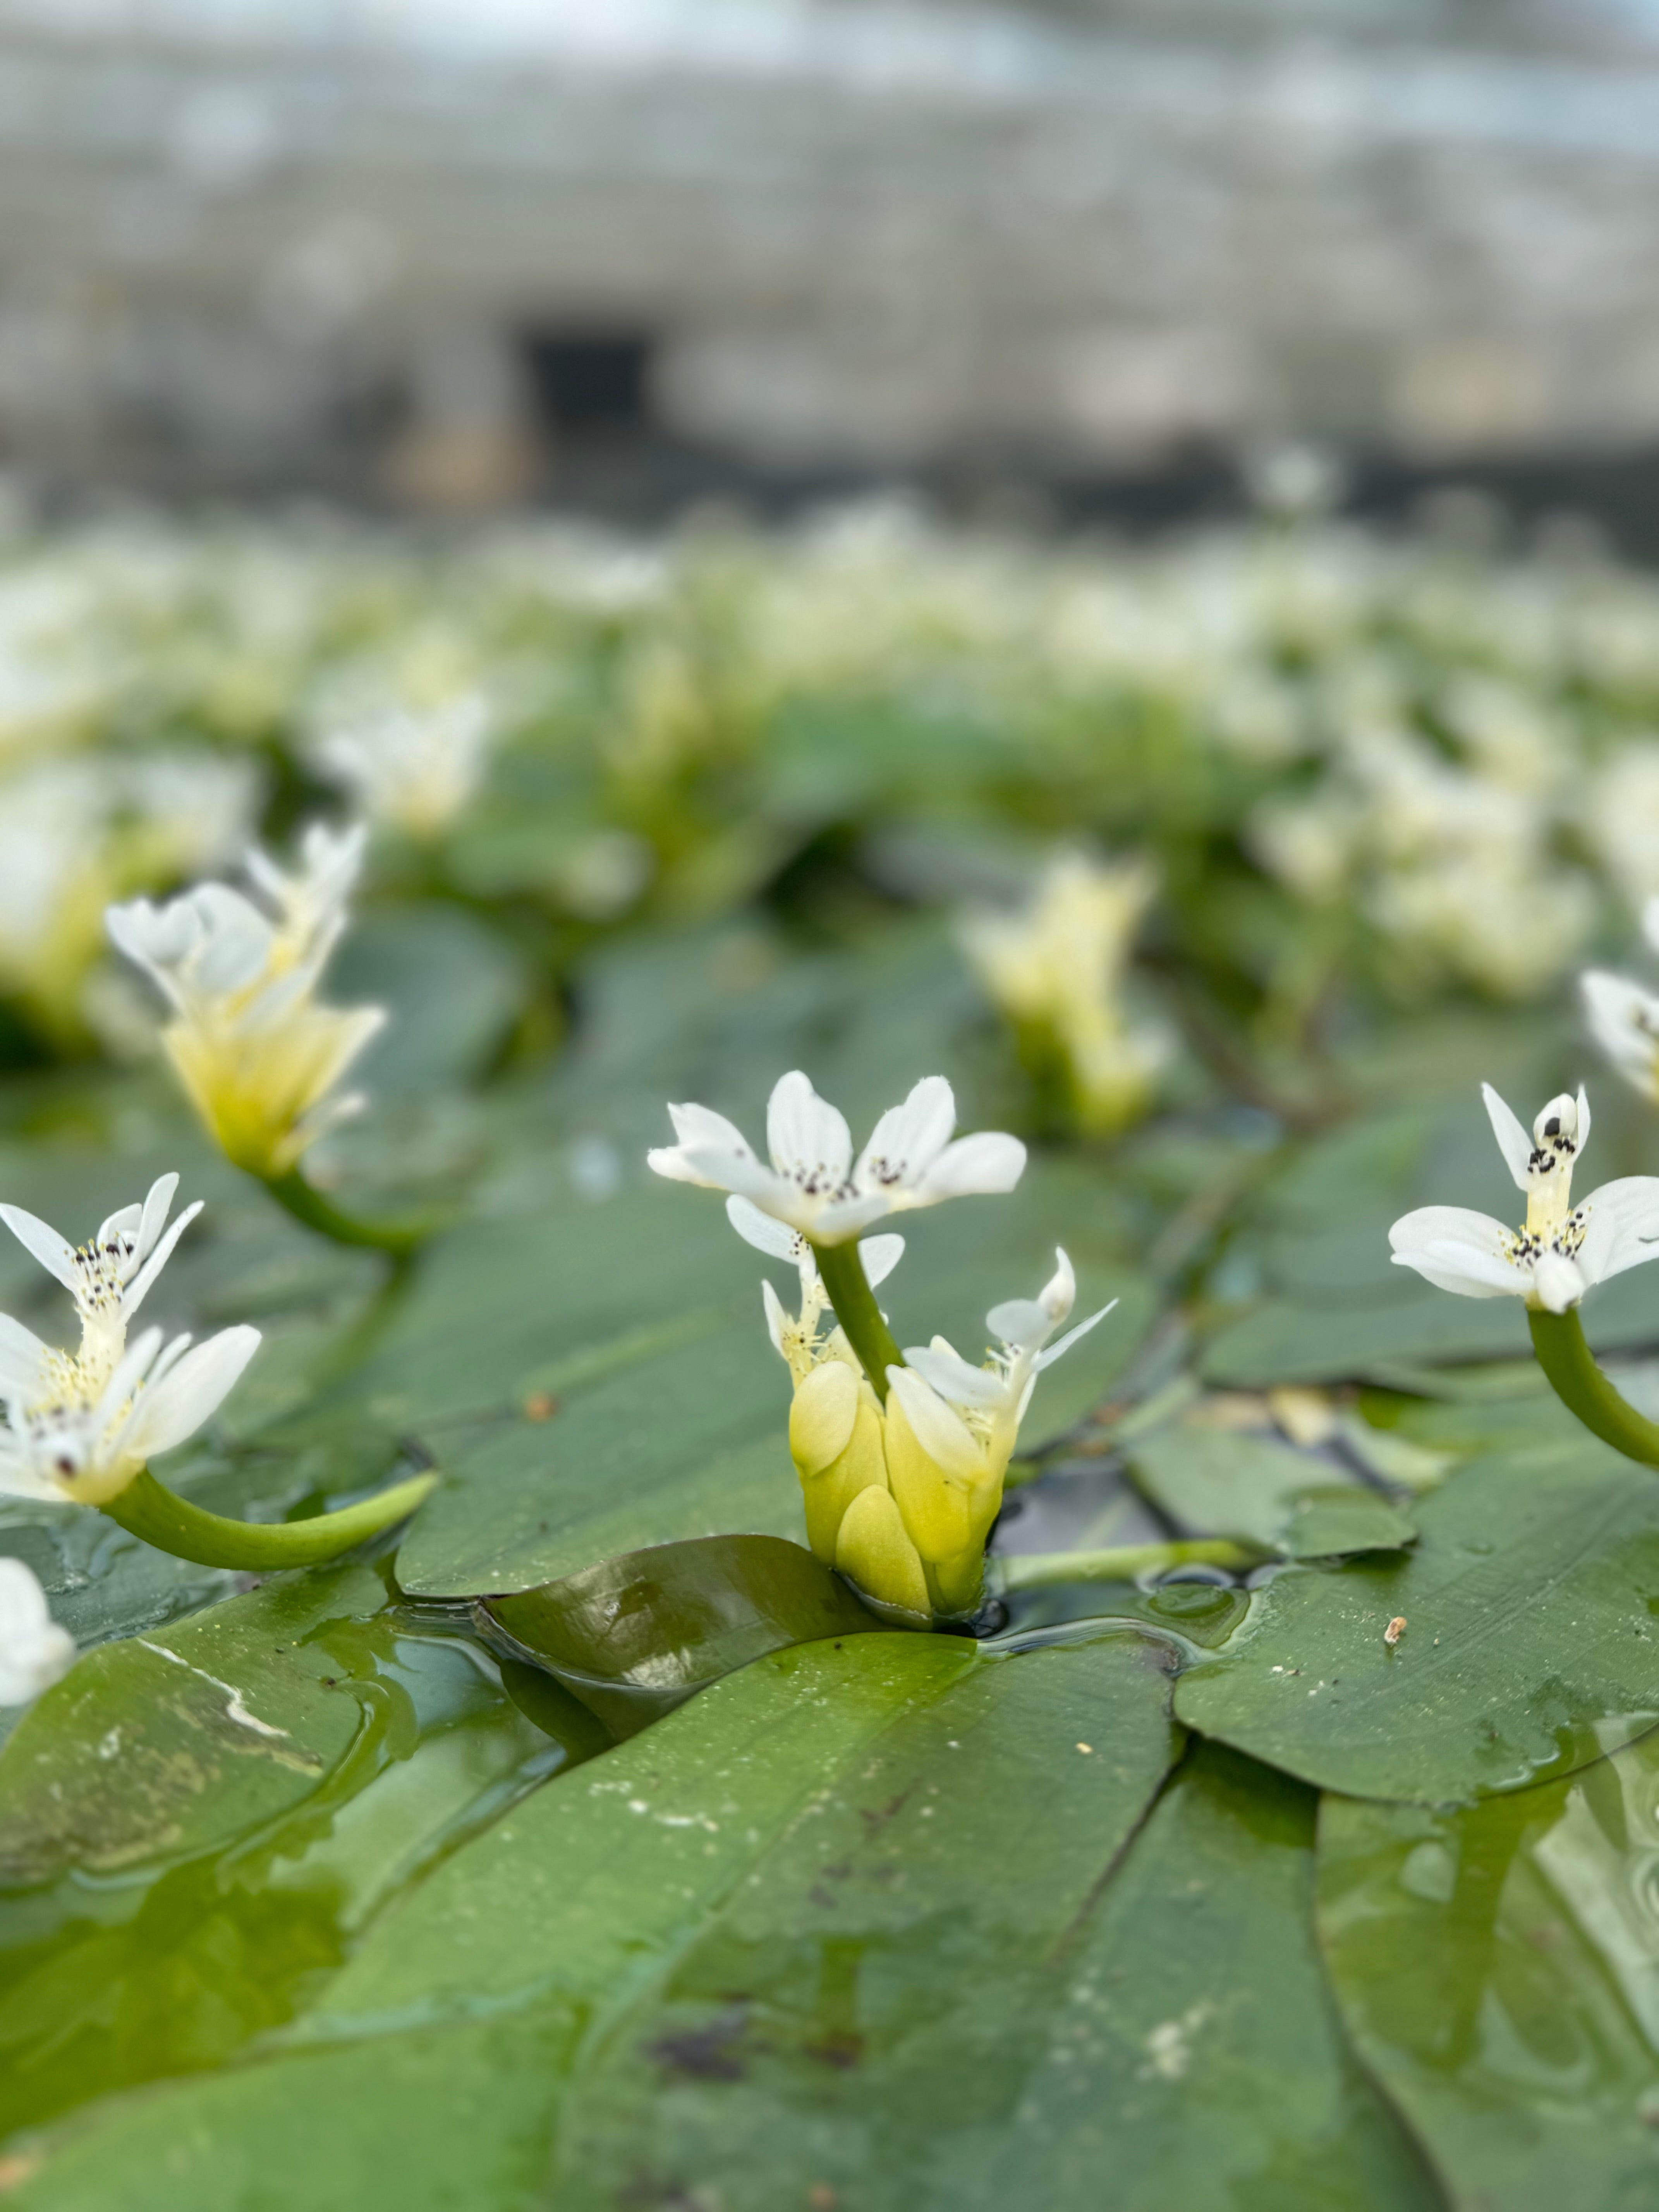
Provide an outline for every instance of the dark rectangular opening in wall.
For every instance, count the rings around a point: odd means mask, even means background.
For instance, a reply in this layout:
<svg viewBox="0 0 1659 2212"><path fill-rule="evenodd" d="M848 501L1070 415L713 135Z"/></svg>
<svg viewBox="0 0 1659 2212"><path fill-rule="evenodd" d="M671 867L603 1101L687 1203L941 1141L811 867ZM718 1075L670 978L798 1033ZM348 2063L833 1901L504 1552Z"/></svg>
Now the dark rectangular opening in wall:
<svg viewBox="0 0 1659 2212"><path fill-rule="evenodd" d="M648 375L655 341L649 334L617 330L564 333L544 329L526 332L522 342L537 404L544 422L556 434L642 430L650 426Z"/></svg>

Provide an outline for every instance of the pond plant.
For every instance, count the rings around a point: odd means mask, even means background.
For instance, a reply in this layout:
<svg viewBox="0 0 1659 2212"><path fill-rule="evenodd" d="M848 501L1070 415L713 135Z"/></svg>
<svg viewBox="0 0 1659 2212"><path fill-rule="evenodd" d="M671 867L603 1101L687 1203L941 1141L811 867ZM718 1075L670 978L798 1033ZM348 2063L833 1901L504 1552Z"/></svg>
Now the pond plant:
<svg viewBox="0 0 1659 2212"><path fill-rule="evenodd" d="M785 533L708 524L647 544L550 526L418 547L365 526L26 527L0 566L0 2197L32 2212L908 2212L913 2205L1073 2212L1631 2212L1659 2198L1659 1331L1647 1261L1659 1255L1658 998L1620 968L1659 873L1659 591L1603 556L1378 537L1294 515L1140 550L1005 542L883 509Z"/></svg>

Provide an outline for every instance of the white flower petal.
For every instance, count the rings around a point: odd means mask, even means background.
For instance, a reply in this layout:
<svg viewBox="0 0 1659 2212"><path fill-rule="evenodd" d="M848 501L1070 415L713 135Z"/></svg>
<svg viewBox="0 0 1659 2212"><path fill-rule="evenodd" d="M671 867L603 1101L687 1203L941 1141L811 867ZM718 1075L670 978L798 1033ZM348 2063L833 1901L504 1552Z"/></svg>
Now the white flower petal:
<svg viewBox="0 0 1659 2212"><path fill-rule="evenodd" d="M1523 1191L1529 1190L1528 1164L1534 1147L1532 1139L1509 1106L1489 1084L1481 1085L1482 1095L1494 1134L1516 1186Z"/></svg>
<svg viewBox="0 0 1659 2212"><path fill-rule="evenodd" d="M754 1158L752 1149L741 1131L725 1116L694 1103L668 1105L668 1110L679 1146L708 1151L726 1151L743 1158Z"/></svg>
<svg viewBox="0 0 1659 2212"><path fill-rule="evenodd" d="M848 1181L852 1153L850 1132L842 1114L817 1095L805 1073L796 1069L783 1075L775 1086L768 1107L768 1146L773 1166L779 1175L793 1180L805 1195L826 1197L843 1188Z"/></svg>
<svg viewBox="0 0 1659 2212"><path fill-rule="evenodd" d="M14 1449L3 1432L0 1432L0 1496L15 1496L38 1502L46 1501L62 1505L66 1495L58 1484L35 1465L33 1455Z"/></svg>
<svg viewBox="0 0 1659 2212"><path fill-rule="evenodd" d="M94 1242L101 1247L126 1236L131 1236L136 1245L142 1224L143 1207L134 1202L118 1210L100 1223Z"/></svg>
<svg viewBox="0 0 1659 2212"><path fill-rule="evenodd" d="M971 1365L941 1338L936 1338L929 1347L905 1347L905 1358L913 1370L921 1375L939 1395L953 1405L990 1409L1004 1405L1008 1395L1004 1378L984 1368Z"/></svg>
<svg viewBox="0 0 1659 2212"><path fill-rule="evenodd" d="M892 1211L892 1201L889 1194L873 1193L865 1196L833 1201L802 1216L803 1225L813 1243L834 1246L861 1237L865 1229Z"/></svg>
<svg viewBox="0 0 1659 2212"><path fill-rule="evenodd" d="M45 1386L46 1364L52 1356L45 1344L14 1317L0 1313L0 1402L27 1401L40 1396Z"/></svg>
<svg viewBox="0 0 1659 2212"><path fill-rule="evenodd" d="M915 1203L930 1204L957 1195L1004 1194L1016 1187L1026 1163L1026 1147L1018 1139L1001 1132L980 1132L951 1143L930 1168L915 1190Z"/></svg>
<svg viewBox="0 0 1659 2212"><path fill-rule="evenodd" d="M124 1439L125 1449L146 1460L174 1447L196 1431L219 1407L245 1369L261 1341L260 1332L246 1325L227 1329L188 1352L154 1389L143 1391Z"/></svg>
<svg viewBox="0 0 1659 2212"><path fill-rule="evenodd" d="M1638 1176L1618 1179L1599 1188L1583 1204L1588 1219L1583 1241L1575 1258L1587 1282L1592 1285L1659 1257L1659 1178Z"/></svg>
<svg viewBox="0 0 1659 2212"><path fill-rule="evenodd" d="M1659 951L1659 896L1649 899L1644 908L1642 917L1642 927L1650 944L1656 951Z"/></svg>
<svg viewBox="0 0 1659 2212"><path fill-rule="evenodd" d="M0 1218L25 1248L61 1285L73 1291L80 1287L81 1275L76 1265L74 1249L61 1235L30 1212L10 1205L0 1205Z"/></svg>
<svg viewBox="0 0 1659 2212"><path fill-rule="evenodd" d="M1589 1137L1591 1127L1590 1108L1585 1087L1581 1084L1577 1090L1576 1101L1577 1117L1576 1141L1575 1164L1581 1161Z"/></svg>
<svg viewBox="0 0 1659 2212"><path fill-rule="evenodd" d="M886 1370L890 1393L896 1397L922 1450L946 1474L970 1482L983 1474L985 1462L980 1447L960 1417L915 1369L894 1364Z"/></svg>
<svg viewBox="0 0 1659 2212"><path fill-rule="evenodd" d="M763 1212L745 1197L733 1195L727 1198L726 1212L732 1227L749 1245L771 1256L798 1264L805 1249L805 1241L799 1231Z"/></svg>
<svg viewBox="0 0 1659 2212"><path fill-rule="evenodd" d="M770 1340L781 1356L785 1356L784 1333L790 1322L791 1318L769 1280L763 1278L762 1284L763 1304Z"/></svg>
<svg viewBox="0 0 1659 2212"><path fill-rule="evenodd" d="M185 1209L165 1232L122 1296L123 1314L129 1318L136 1312L167 1263L182 1235L203 1210L204 1201L197 1200Z"/></svg>
<svg viewBox="0 0 1659 2212"><path fill-rule="evenodd" d="M1589 971L1579 978L1589 1024L1594 1039L1622 1073L1652 1097L1659 1089L1659 998L1626 979L1605 971Z"/></svg>
<svg viewBox="0 0 1659 2212"><path fill-rule="evenodd" d="M19 1559L0 1557L0 1705L13 1705L28 1702L62 1678L74 1661L76 1650L72 1636L52 1620L44 1591L32 1571Z"/></svg>
<svg viewBox="0 0 1659 2212"><path fill-rule="evenodd" d="M1009 1345L1031 1351L1045 1342L1055 1326L1054 1319L1039 1300L1018 1298L1000 1302L986 1316L987 1326L993 1334Z"/></svg>
<svg viewBox="0 0 1659 2212"><path fill-rule="evenodd" d="M161 1234L179 1186L179 1177L175 1171L157 1177L144 1200L138 1227L137 1255L140 1261L146 1259L154 1249Z"/></svg>
<svg viewBox="0 0 1659 2212"><path fill-rule="evenodd" d="M1115 1298L1091 1316L1075 1325L1061 1338L1039 1352L1034 1362L1035 1372L1041 1372L1051 1365L1115 1309L1119 1301Z"/></svg>
<svg viewBox="0 0 1659 2212"><path fill-rule="evenodd" d="M859 1160L854 1178L860 1189L915 1184L928 1171L949 1143L957 1120L952 1087L943 1076L921 1079L901 1104L883 1113Z"/></svg>
<svg viewBox="0 0 1659 2212"><path fill-rule="evenodd" d="M1589 1286L1586 1278L1575 1261L1552 1251L1546 1251L1535 1262L1533 1273L1535 1293L1540 1302L1550 1312L1560 1314L1579 1302Z"/></svg>
<svg viewBox="0 0 1659 2212"><path fill-rule="evenodd" d="M1395 1223L1389 1234L1395 1263L1413 1268L1437 1286L1466 1296L1527 1295L1532 1286L1532 1271L1505 1258L1505 1247L1511 1232L1501 1223L1471 1210L1445 1206L1430 1206L1416 1210Z"/></svg>
<svg viewBox="0 0 1659 2212"><path fill-rule="evenodd" d="M1056 1324L1067 1317L1075 1302L1076 1286L1074 1270L1064 1249L1056 1247L1056 1273L1039 1294L1039 1301Z"/></svg>
<svg viewBox="0 0 1659 2212"><path fill-rule="evenodd" d="M867 1284L874 1290L890 1275L902 1257L905 1249L905 1238L901 1235L890 1233L868 1238L860 1243L860 1250Z"/></svg>

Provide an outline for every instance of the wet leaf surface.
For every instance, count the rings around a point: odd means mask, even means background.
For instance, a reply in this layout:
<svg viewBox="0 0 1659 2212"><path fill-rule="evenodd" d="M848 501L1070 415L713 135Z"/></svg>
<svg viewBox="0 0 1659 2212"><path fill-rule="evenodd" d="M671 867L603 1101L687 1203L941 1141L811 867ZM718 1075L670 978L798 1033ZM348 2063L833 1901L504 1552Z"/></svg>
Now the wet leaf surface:
<svg viewBox="0 0 1659 2212"><path fill-rule="evenodd" d="M1319 1557L1340 1553L1400 1549L1416 1534L1411 1516L1382 1492L1343 1477L1343 1470L1331 1462L1255 1437L1176 1423L1129 1445L1127 1462L1139 1490L1170 1518L1182 1534L1234 1536L1289 1557Z"/></svg>
<svg viewBox="0 0 1659 2212"><path fill-rule="evenodd" d="M1502 2206L1504 2212L1638 2212L1659 2195L1659 1741L1654 1735L1566 1778L1459 1810L1323 1800L1319 1823L1319 1930L1336 1996L1357 2048L1423 2143L1459 2207Z"/></svg>
<svg viewBox="0 0 1659 2212"><path fill-rule="evenodd" d="M714 1680L769 1651L832 1636L866 1632L882 1626L844 1584L800 1545L763 1535L705 1538L626 1554L534 1591L483 1601L478 1611L518 1655L544 1668L620 1736L632 1735Z"/></svg>
<svg viewBox="0 0 1659 2212"><path fill-rule="evenodd" d="M20 2204L114 2208L163 2172L175 2207L258 2203L263 2175L281 2150L284 2187L301 2197L349 2174L363 2207L434 2208L455 2203L457 2138L478 2143L465 2201L482 2211L518 2203L530 2176L557 2177L560 2202L625 2203L641 2178L718 2175L728 2203L771 2207L854 2176L873 2204L908 2203L956 2127L1012 2108L999 2012L981 1999L1006 1974L1021 1980L1089 1905L1175 1754L1158 1653L1132 1634L991 1659L964 1639L875 1633L762 1658L571 1780L542 1790L445 1863L375 1929L320 2002L287 2033L284 2055L87 2114L18 2192ZM1019 1868L1018 1881L987 1881L987 1863Z"/></svg>
<svg viewBox="0 0 1659 2212"><path fill-rule="evenodd" d="M1182 1677L1176 1706L1184 1723L1318 1786L1354 1795L1436 1803L1518 1788L1584 1765L1659 1721L1659 1480L1588 1439L1583 1444L1510 1452L1468 1463L1414 1508L1420 1536L1410 1551L1326 1567L1287 1567L1260 1595L1230 1644ZM1407 1623L1392 1647L1383 1633L1395 1619Z"/></svg>

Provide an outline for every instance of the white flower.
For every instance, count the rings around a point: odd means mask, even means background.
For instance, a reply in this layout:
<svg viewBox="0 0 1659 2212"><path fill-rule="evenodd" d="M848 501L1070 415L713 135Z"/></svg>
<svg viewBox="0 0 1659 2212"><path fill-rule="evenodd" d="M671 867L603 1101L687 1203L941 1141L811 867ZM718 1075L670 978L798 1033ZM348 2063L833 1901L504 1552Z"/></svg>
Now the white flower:
<svg viewBox="0 0 1659 2212"><path fill-rule="evenodd" d="M963 945L990 997L1016 1026L1027 1055L1040 1065L1055 1060L1077 1124L1089 1131L1109 1133L1133 1121L1147 1106L1158 1073L1169 1056L1168 1041L1157 1031L1132 1024L1122 1003L1122 983L1133 936L1156 888L1155 871L1141 859L1109 866L1083 851L1057 854L1047 868L1032 901L1022 912L970 914L961 927Z"/></svg>
<svg viewBox="0 0 1659 2212"><path fill-rule="evenodd" d="M106 1218L89 1243L76 1248L43 1220L21 1208L0 1203L0 1218L24 1246L74 1297L82 1328L82 1364L105 1375L112 1371L124 1351L126 1328L188 1226L202 1211L202 1201L195 1201L167 1227L167 1215L179 1181L177 1173L158 1177L142 1204L129 1205ZM0 1356L3 1356L6 1328L18 1326L0 1315Z"/></svg>
<svg viewBox="0 0 1659 2212"><path fill-rule="evenodd" d="M210 882L158 908L144 899L110 908L106 921L116 946L150 975L175 1010L163 1040L192 1102L229 1158L258 1175L280 1176L329 1126L362 1104L361 1097L328 1095L386 1018L381 1008L337 1010L315 1004L313 993L347 920L347 901L361 864L365 834L361 826L340 836L314 823L303 837L301 870L290 877L257 849L248 854L247 870L270 912L222 883Z"/></svg>
<svg viewBox="0 0 1659 2212"><path fill-rule="evenodd" d="M374 820L387 823L416 840L434 837L459 813L477 788L495 732L496 717L492 701L482 690L473 690L421 707L390 701L321 730L311 750L322 772L346 788Z"/></svg>
<svg viewBox="0 0 1659 2212"><path fill-rule="evenodd" d="M51 1350L8 1316L0 1346L0 1402L4 1404L9 1425L0 1431L0 1492L98 1506L124 1492L152 1457L186 1440L217 1409L260 1344L259 1332L246 1326L230 1328L197 1346L186 1334L164 1345L161 1329L143 1331L102 1384L72 1356Z"/></svg>
<svg viewBox="0 0 1659 2212"><path fill-rule="evenodd" d="M168 1174L155 1182L145 1200L108 1217L93 1242L76 1249L33 1215L10 1206L0 1207L0 1219L74 1297L82 1325L82 1343L75 1353L54 1350L10 1316L0 1314L0 1398L7 1419L0 1432L0 1492L99 1505L120 1493L150 1457L185 1440L217 1408L261 1341L258 1331L244 1326L224 1330L198 1346L185 1335L164 1345L161 1329L148 1330L129 1349L125 1328L200 1206L193 1204L168 1229L166 1219L179 1178Z"/></svg>
<svg viewBox="0 0 1659 2212"><path fill-rule="evenodd" d="M890 1212L933 1205L960 1194L1007 1192L1016 1185L1025 1164L1025 1147L1012 1134L982 1133L951 1141L957 1113L951 1085L941 1076L919 1081L902 1104L884 1113L855 1164L848 1125L838 1111L817 1096L805 1075L795 1070L781 1078L771 1095L768 1116L769 1166L757 1159L740 1132L721 1115L697 1104L670 1105L678 1145L647 1153L650 1168L670 1179L735 1193L818 1245L843 1244Z"/></svg>
<svg viewBox="0 0 1659 2212"><path fill-rule="evenodd" d="M1056 1248L1056 1273L1036 1299L1009 1299L991 1309L986 1326L1002 1346L979 1367L965 1359L940 1335L926 1346L906 1347L904 1366L889 1366L886 1376L925 1452L945 1473L968 1480L1005 1472L1038 1376L1112 1310L1115 1299L1050 1344L1048 1340L1070 1314L1075 1299L1075 1275L1064 1249Z"/></svg>
<svg viewBox="0 0 1659 2212"><path fill-rule="evenodd" d="M1628 980L1607 971L1591 970L1579 979L1592 1035L1621 1073L1650 1097L1659 1098L1659 997ZM1659 896L1649 901L1643 914L1643 927L1650 945L1659 950Z"/></svg>
<svg viewBox="0 0 1659 2212"><path fill-rule="evenodd" d="M1613 1181L1572 1206L1570 1189L1575 1161L1588 1139L1591 1119L1585 1093L1554 1097L1538 1114L1531 1137L1490 1085L1482 1092L1497 1139L1516 1185L1528 1197L1526 1223L1519 1231L1468 1209L1437 1206L1419 1209L1396 1221L1389 1233L1395 1263L1413 1268L1438 1287L1469 1297L1519 1296L1530 1306L1559 1314L1578 1304L1590 1287L1630 1267L1659 1257L1659 1178L1633 1177Z"/></svg>
<svg viewBox="0 0 1659 2212"><path fill-rule="evenodd" d="M27 1704L61 1679L73 1662L76 1647L69 1632L52 1620L43 1589L31 1569L20 1559L0 1557L0 1706Z"/></svg>

